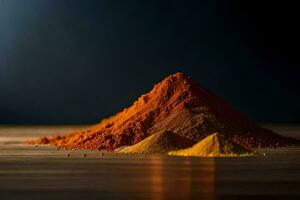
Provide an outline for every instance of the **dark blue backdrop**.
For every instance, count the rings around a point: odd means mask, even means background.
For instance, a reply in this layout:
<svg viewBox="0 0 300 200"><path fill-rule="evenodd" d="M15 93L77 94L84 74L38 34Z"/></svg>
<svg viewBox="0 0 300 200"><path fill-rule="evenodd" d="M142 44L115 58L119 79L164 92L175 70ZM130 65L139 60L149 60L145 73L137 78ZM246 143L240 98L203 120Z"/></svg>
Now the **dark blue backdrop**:
<svg viewBox="0 0 300 200"><path fill-rule="evenodd" d="M296 6L287 4L244 2L236 1L128 1L118 0L96 1L84 0L80 1L62 0L0 0L0 123L51 123L93 123L128 106L141 94L151 89L152 85L171 73L181 70L191 76L203 86L227 100L233 107L253 120L267 122L295 122L300 120L299 69L298 49L299 45Z"/></svg>

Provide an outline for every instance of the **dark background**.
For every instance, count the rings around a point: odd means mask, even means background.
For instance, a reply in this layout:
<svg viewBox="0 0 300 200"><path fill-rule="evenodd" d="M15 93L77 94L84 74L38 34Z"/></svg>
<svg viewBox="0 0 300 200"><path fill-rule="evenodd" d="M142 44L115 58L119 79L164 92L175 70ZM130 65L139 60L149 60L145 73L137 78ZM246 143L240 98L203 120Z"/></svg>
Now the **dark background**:
<svg viewBox="0 0 300 200"><path fill-rule="evenodd" d="M253 120L260 122L299 122L300 116L299 73L299 13L297 4L286 1L280 3L264 1L257 2L253 1L208 0L204 1L150 1L112 0L100 1L80 0L0 0L0 124L41 124L94 123L130 105L137 97L151 89L154 84L171 73L182 71L191 76L203 86L229 102L234 108Z"/></svg>

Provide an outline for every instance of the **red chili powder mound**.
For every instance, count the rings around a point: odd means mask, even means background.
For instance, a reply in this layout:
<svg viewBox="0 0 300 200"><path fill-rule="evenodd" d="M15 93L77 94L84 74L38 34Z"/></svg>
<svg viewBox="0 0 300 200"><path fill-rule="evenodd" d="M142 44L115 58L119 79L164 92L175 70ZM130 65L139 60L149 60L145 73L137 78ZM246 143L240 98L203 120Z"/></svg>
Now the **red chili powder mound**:
<svg viewBox="0 0 300 200"><path fill-rule="evenodd" d="M101 149L112 150L125 145L132 145L137 143L152 134L163 131L170 131L185 137L195 143L214 132L218 132L235 142L247 148L274 147L284 146L294 144L299 144L298 140L283 137L269 130L259 127L231 108L225 101L209 92L183 73L179 72L169 76L154 86L152 90L138 98L131 106L111 117L103 120L98 124L86 130L77 132L66 136L46 137L33 141L27 141L31 144L48 144L63 147L70 149Z"/></svg>

